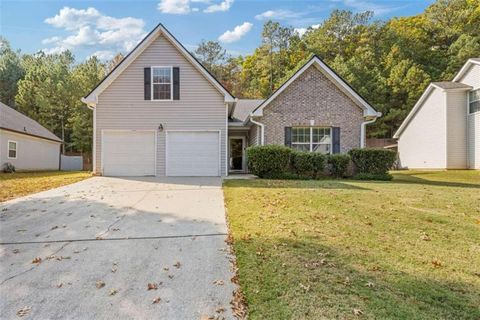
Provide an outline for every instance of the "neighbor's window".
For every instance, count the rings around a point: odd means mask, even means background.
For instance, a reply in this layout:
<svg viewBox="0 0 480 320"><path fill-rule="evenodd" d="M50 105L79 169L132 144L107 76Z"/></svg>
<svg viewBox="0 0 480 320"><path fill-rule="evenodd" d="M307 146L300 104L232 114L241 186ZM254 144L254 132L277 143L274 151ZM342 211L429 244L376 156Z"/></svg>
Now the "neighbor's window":
<svg viewBox="0 0 480 320"><path fill-rule="evenodd" d="M16 159L17 157L17 142L15 141L8 141L8 158L11 159Z"/></svg>
<svg viewBox="0 0 480 320"><path fill-rule="evenodd" d="M172 100L172 88L173 90L172 81L172 67L152 67L152 84L153 100Z"/></svg>
<svg viewBox="0 0 480 320"><path fill-rule="evenodd" d="M292 147L300 151L318 152L323 153L330 154L332 149L331 146L332 139L331 138L331 128L319 127L293 127L292 130Z"/></svg>
<svg viewBox="0 0 480 320"><path fill-rule="evenodd" d="M469 112L472 113L479 112L480 110L480 89L476 89L478 90L471 91L469 94Z"/></svg>

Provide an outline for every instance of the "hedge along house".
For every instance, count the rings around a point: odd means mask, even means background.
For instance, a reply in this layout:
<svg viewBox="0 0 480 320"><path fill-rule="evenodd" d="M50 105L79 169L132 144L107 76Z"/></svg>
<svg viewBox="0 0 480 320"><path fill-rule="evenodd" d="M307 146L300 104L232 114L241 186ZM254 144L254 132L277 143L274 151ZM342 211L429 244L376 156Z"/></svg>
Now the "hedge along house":
<svg viewBox="0 0 480 320"><path fill-rule="evenodd" d="M344 152L364 145L366 124L372 122L380 115L344 81L317 57L311 59L269 98L265 100L239 100L232 96L169 32L166 28L159 24L82 101L94 112L94 135L93 151L94 173L117 176L226 176L230 172L247 172L245 150L249 145L272 144L287 144L294 148L308 151L329 153Z"/></svg>
<svg viewBox="0 0 480 320"><path fill-rule="evenodd" d="M480 58L469 59L452 81L434 82L429 85L398 130L394 136L398 141L399 158L401 167L411 169L480 169Z"/></svg>

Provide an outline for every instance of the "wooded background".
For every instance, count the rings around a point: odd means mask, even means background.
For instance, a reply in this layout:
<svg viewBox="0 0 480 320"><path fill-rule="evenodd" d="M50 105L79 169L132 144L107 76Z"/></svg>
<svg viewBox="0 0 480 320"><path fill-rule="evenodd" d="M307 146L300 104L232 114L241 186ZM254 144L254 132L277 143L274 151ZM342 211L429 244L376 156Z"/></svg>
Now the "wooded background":
<svg viewBox="0 0 480 320"><path fill-rule="evenodd" d="M293 28L270 20L264 24L260 44L252 54L243 56L230 56L218 41L202 41L193 53L202 64L207 68L238 98L266 98L310 58L312 54L317 54L379 111L383 113L383 117L368 129L368 137L390 138L411 109L430 81L451 80L468 58L480 56L480 0L438 0L419 15L407 17L393 18L387 21L373 20L373 12L353 13L349 11L336 10L316 28L310 28L301 36ZM92 131L92 112L80 100L123 58L119 53L112 61L104 62L93 56L78 64L69 50L59 54L25 54L11 48L7 39L0 37L0 101L35 119L64 140L66 150L87 153L91 153Z"/></svg>

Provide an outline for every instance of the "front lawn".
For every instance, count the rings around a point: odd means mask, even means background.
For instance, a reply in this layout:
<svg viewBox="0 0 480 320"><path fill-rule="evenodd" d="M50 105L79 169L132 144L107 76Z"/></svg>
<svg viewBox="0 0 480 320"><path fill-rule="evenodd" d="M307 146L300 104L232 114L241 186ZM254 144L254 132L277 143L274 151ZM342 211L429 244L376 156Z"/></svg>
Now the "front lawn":
<svg viewBox="0 0 480 320"><path fill-rule="evenodd" d="M53 171L44 171L42 172L28 172L6 173L0 173L0 202L26 195L58 187L80 181L91 176L91 173L87 172L75 172Z"/></svg>
<svg viewBox="0 0 480 320"><path fill-rule="evenodd" d="M239 279L249 307L250 319L480 319L480 171L460 171L436 172L404 171L394 173L394 180L390 182L377 182L342 180L304 181L266 180L225 180L224 189L229 221L239 268Z"/></svg>

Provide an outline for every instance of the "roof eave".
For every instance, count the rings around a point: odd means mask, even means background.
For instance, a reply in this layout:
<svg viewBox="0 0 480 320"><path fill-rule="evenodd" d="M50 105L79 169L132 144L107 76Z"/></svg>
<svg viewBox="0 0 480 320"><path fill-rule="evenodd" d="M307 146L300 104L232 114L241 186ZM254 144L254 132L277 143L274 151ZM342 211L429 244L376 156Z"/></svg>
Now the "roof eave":
<svg viewBox="0 0 480 320"><path fill-rule="evenodd" d="M473 59L469 59L463 66L453 79L453 82L457 82L461 79L472 64L480 65L480 61L475 60Z"/></svg>

